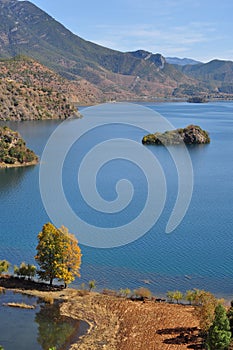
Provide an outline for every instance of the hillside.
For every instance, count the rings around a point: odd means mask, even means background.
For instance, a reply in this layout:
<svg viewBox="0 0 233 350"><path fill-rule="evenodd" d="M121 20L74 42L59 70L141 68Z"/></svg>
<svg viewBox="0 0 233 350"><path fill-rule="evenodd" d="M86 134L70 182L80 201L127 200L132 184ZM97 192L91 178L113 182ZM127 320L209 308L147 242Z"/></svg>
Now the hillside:
<svg viewBox="0 0 233 350"><path fill-rule="evenodd" d="M74 34L50 16L29 1L5 0L0 0L0 58L4 59L24 55L32 58L41 64L53 70L65 79L69 80L70 84L65 83L65 88L71 96L71 100L80 104L87 104L112 100L151 100L159 98L187 98L194 95L200 95L209 98L233 98L232 84L233 66L223 61L219 61L219 68L217 63L210 63L212 73L208 76L208 64L182 65L169 64L161 54L155 54L142 50L124 53L103 47L85 40Z"/></svg>
<svg viewBox="0 0 233 350"><path fill-rule="evenodd" d="M0 120L15 120L48 119L64 119L76 113L76 109L73 104L70 103L71 98L71 94L68 94L68 86L61 78L61 77L35 61L23 57L10 60L4 60L0 61Z"/></svg>
<svg viewBox="0 0 233 350"><path fill-rule="evenodd" d="M204 64L188 65L180 66L179 69L185 74L197 80L201 81L206 88L213 92L217 92L229 94L233 94L233 61L228 61L218 60L216 59Z"/></svg>
<svg viewBox="0 0 233 350"><path fill-rule="evenodd" d="M23 56L18 56L11 59L4 59L0 60L0 120L5 120L58 119L64 119L72 115L77 114L76 104L90 104L102 99L102 93L88 82L82 79L71 82L34 60Z"/></svg>
<svg viewBox="0 0 233 350"><path fill-rule="evenodd" d="M22 138L18 132L13 131L7 127L0 127L0 168L5 167L9 167L9 166L13 167L31 165L38 163L38 158L33 151L27 148L25 142Z"/></svg>
<svg viewBox="0 0 233 350"><path fill-rule="evenodd" d="M133 99L144 96L149 97L157 97L172 96L173 91L180 83L185 84L195 84L195 80L186 76L178 70L164 61L164 65L158 65L154 58L157 55L151 55L150 60L144 57L133 53L123 53L106 48L84 40L76 35L72 33L50 16L28 1L4 0L0 0L0 57L7 58L22 54L33 58L60 74L64 77L75 81L81 78L93 84L86 89L88 93L94 85L96 100L121 99Z"/></svg>

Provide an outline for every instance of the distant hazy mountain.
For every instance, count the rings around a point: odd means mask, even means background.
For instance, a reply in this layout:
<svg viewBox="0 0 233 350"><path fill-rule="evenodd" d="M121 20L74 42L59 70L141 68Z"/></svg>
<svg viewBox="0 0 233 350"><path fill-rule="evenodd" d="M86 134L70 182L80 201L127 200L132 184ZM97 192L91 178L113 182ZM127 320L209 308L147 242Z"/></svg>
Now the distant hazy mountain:
<svg viewBox="0 0 233 350"><path fill-rule="evenodd" d="M166 57L166 59L167 63L175 65L182 65L180 66L187 65L195 65L203 62L198 61L188 58L169 57Z"/></svg>
<svg viewBox="0 0 233 350"><path fill-rule="evenodd" d="M209 62L204 64L182 66L181 71L187 75L195 79L202 81L205 85L207 87L211 90L216 90L222 93L226 93L233 94L233 61L213 60Z"/></svg>
<svg viewBox="0 0 233 350"><path fill-rule="evenodd" d="M186 97L196 93L209 93L209 87L202 83L200 74L196 77L191 71L179 68L183 66L169 64L161 54L155 54L142 50L124 53L106 48L87 41L75 35L54 19L29 1L5 0L0 0L0 58L8 58L20 55L25 55L33 58L68 79L78 84L82 93L80 98L75 97L75 99L85 103L103 101L113 99L119 100L126 99L145 99L157 97Z"/></svg>

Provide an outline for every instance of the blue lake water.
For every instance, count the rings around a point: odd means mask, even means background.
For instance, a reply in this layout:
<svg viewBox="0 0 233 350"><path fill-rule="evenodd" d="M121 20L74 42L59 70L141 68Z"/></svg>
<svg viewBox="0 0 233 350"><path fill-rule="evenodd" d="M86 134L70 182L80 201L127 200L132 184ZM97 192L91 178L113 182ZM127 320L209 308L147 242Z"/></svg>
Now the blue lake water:
<svg viewBox="0 0 233 350"><path fill-rule="evenodd" d="M99 249L81 245L83 256L81 272L82 277L73 283L77 285L92 279L96 280L98 288L136 288L140 286L147 286L157 295L165 294L167 290L176 289L185 290L196 287L212 291L216 294L229 298L233 296L233 136L233 102L213 102L205 104L174 103L148 104L143 105L158 112L166 118L176 127L183 127L189 124L197 124L210 133L211 141L209 145L192 147L188 148L194 171L194 186L191 202L183 221L171 234L165 234L165 228L175 202L177 193L177 173L174 163L164 147L149 147L164 169L168 189L165 207L156 224L143 236L130 244L110 249ZM23 262L34 263L34 259L37 235L44 223L50 221L42 203L39 186L39 166L29 168L7 169L0 169L0 259L8 259L13 265ZM122 211L121 215L105 216L89 208L83 201L76 201L81 196L77 188L77 168L73 166L77 159L83 157L93 141L105 140L112 130L100 128L72 148L64 164L65 173L63 179L65 192L68 200L84 220L88 220L94 225L108 227L122 225L139 214L146 199L144 188L145 180L140 170L124 160L110 163L101 169L97 177L97 184L100 194L107 200L112 200L115 194L114 185L118 179L129 178L135 189L134 205L128 207L129 212ZM40 156L52 131L62 122L56 121L39 121L35 122L7 123L11 128L19 130L29 146ZM139 142L145 133L137 128L119 126L114 129L114 137L129 138ZM108 119L111 123L111 114ZM153 128L153 124L147 127Z"/></svg>
<svg viewBox="0 0 233 350"><path fill-rule="evenodd" d="M89 327L87 323L83 321L79 321L65 316L60 316L59 305L57 304L46 304L41 300L35 297L34 297L9 291L0 294L0 321L1 325L0 336L0 343L3 348L9 350L19 349L20 350L30 349L37 350L48 350L49 348L56 347L56 349L64 350L68 348L70 344L75 342L80 337L86 333ZM35 309L28 309L12 307L3 304L12 303L23 303L29 305L33 305Z"/></svg>

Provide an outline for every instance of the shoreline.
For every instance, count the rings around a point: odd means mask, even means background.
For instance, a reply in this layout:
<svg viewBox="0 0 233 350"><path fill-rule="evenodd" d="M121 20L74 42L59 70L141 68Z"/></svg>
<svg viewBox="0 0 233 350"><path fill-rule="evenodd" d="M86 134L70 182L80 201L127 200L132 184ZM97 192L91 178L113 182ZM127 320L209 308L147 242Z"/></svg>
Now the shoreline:
<svg viewBox="0 0 233 350"><path fill-rule="evenodd" d="M39 160L34 160L34 161L27 163L22 163L8 164L0 162L0 169L18 168L25 167L34 166L39 164Z"/></svg>
<svg viewBox="0 0 233 350"><path fill-rule="evenodd" d="M63 289L55 286L52 291L47 284L20 280L11 279L8 287L6 287L7 283L6 278L0 278L0 284L7 290L14 290L14 292L35 296L36 297L61 301L60 307L60 311L62 315L85 321L89 324L89 328L86 334L80 337L76 343L70 345L69 349L74 350L140 350L144 349L149 350L184 350L191 346L196 346L202 342L202 338L199 337L199 321L193 312L195 308L194 306L156 302L154 300L138 301L133 301L129 299L109 295L70 288Z"/></svg>

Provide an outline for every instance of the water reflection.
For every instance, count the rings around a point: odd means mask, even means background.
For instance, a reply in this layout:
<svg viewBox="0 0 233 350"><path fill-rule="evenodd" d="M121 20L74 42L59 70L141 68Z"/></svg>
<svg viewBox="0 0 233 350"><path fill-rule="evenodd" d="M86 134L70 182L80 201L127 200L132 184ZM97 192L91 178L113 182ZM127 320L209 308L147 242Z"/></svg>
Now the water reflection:
<svg viewBox="0 0 233 350"><path fill-rule="evenodd" d="M1 196L8 193L8 188L12 189L11 190L11 191L18 188L26 173L31 173L29 172L33 171L34 165L30 167L8 168L1 168L0 171L0 180L1 178L0 185L0 190Z"/></svg>
<svg viewBox="0 0 233 350"><path fill-rule="evenodd" d="M65 349L72 343L77 339L80 334L80 321L78 321L68 317L60 315L59 306L60 304L56 303L52 305L42 304L40 308L40 311L36 313L35 317L35 321L38 325L38 332L37 341L41 346L42 350L48 350L54 347L58 350Z"/></svg>
<svg viewBox="0 0 233 350"><path fill-rule="evenodd" d="M59 303L54 303L53 305L47 304L33 297L3 290L3 293L0 293L0 322L1 326L0 337L0 343L4 349L11 350L23 350L27 349L40 350L48 350L53 347L56 347L56 350L65 350L69 348L70 344L76 342L79 338L81 336L87 332L89 325L85 322L73 319L65 316L61 316L59 310ZM2 305L10 302L21 303L32 305L36 305L35 309L14 308Z"/></svg>

